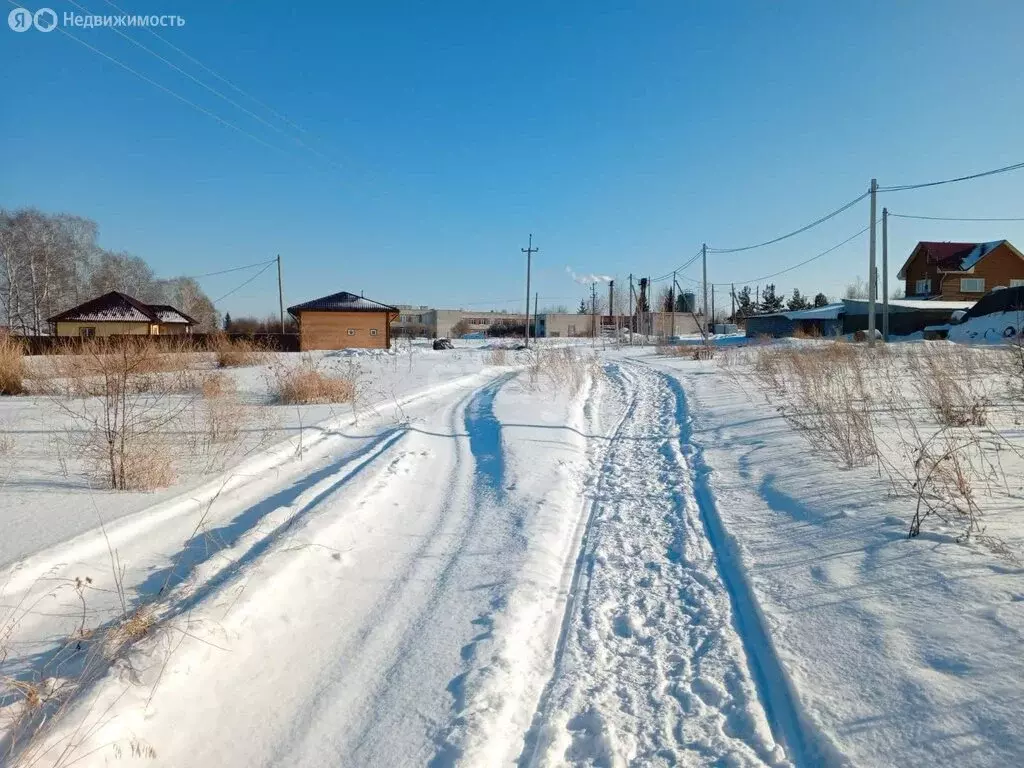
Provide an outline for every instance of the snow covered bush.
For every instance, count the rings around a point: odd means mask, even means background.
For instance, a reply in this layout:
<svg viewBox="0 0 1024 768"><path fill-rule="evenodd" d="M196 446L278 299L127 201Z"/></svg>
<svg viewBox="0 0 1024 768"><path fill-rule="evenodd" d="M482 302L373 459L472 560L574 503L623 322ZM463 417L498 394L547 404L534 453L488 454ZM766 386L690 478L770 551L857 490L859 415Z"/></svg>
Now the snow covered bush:
<svg viewBox="0 0 1024 768"><path fill-rule="evenodd" d="M24 392L25 369L23 351L21 344L3 333L0 337L0 395L16 395Z"/></svg>

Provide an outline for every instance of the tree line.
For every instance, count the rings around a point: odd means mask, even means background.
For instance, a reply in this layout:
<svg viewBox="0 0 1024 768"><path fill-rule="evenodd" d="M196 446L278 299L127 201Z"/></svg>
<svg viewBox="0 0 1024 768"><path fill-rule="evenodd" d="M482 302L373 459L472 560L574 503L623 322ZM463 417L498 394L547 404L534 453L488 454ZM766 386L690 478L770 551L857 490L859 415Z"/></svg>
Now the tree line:
<svg viewBox="0 0 1024 768"><path fill-rule="evenodd" d="M48 214L33 208L10 210L0 208L0 322L13 332L28 335L39 335L48 332L48 318L112 290L120 291L146 303L171 305L196 319L199 331L213 331L220 325L218 313L211 300L192 277L159 279L143 258L128 253L106 250L97 245L98 225L90 219L65 213Z"/></svg>
<svg viewBox="0 0 1024 768"><path fill-rule="evenodd" d="M818 293L812 298L795 288L789 297L779 294L774 283L767 285L755 295L747 285L735 293L736 301L735 319L787 310L792 311L823 306L829 304L829 298L823 293ZM664 287L653 301L656 311L666 312L691 313L699 311L696 292L680 292ZM598 295L592 307L591 298L582 298L576 312L580 314L589 314L593 311L599 314L605 314L607 302ZM639 298L634 312L647 312L647 301L641 307ZM722 309L731 309L733 303L729 301ZM622 309L620 314L627 314L629 309Z"/></svg>

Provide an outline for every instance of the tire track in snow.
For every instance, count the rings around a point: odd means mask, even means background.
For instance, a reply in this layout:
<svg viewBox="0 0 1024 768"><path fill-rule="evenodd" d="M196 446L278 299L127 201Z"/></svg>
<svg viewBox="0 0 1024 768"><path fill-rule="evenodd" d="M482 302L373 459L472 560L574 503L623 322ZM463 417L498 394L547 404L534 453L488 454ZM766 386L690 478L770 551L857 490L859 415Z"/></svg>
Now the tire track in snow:
<svg viewBox="0 0 1024 768"><path fill-rule="evenodd" d="M595 517L598 509L597 499L602 489L601 484L607 467L612 445L618 437L628 419L632 417L636 404L636 392L630 396L619 365L607 365L605 371L608 379L614 383L622 399L629 401L615 426L607 435L608 443L600 459L592 456L592 462L598 469L594 495L585 514L577 557L575 561L558 638L555 646L552 674L542 692L529 731L524 738L524 748L518 762L520 766L533 766L537 758L537 750L540 743L539 732L547 718L554 685L561 669L572 619L576 612L577 603L588 589L594 565L591 537ZM588 420L593 420L592 401L588 401L586 408Z"/></svg>
<svg viewBox="0 0 1024 768"><path fill-rule="evenodd" d="M673 765L678 764L787 765L787 761L774 740L747 665L743 644L736 632L728 593L717 570L712 543L704 531L690 473L681 449L674 394L663 378L638 365L624 369L634 400L608 450L593 511L586 582L571 605L564 646L529 742L520 765Z"/></svg>
<svg viewBox="0 0 1024 768"><path fill-rule="evenodd" d="M673 393L675 404L673 416L679 428L679 441L692 474L694 495L707 537L715 554L718 572L729 594L737 631L743 643L753 678L757 684L760 698L777 739L786 745L789 756L797 765L848 764L831 746L822 745L802 714L796 694L776 652L752 588L743 571L736 552L736 541L725 529L708 478L711 471L704 459L702 448L693 442L692 422L685 393L679 380L670 374L658 373Z"/></svg>
<svg viewBox="0 0 1024 768"><path fill-rule="evenodd" d="M439 514L412 557L391 582L370 613L373 617L337 654L337 664L325 671L317 692L305 704L294 734L275 754L275 763L312 762L310 754L320 754L325 746L318 734L331 718L314 715L333 705L340 686L366 687L348 706L337 708L350 720L357 711L355 728L329 749L344 765L378 765L392 754L419 750L415 762L445 765L457 755L446 751L444 733L450 718L444 699L446 690L453 700L452 711L458 711L463 667L472 657L474 644L487 638L486 617L498 607L494 590L483 591L479 600L466 600L466 592L503 581L493 573L512 566L471 550L489 541L489 534L500 527L503 514L494 501L502 495L503 468L500 444L500 426L492 413L493 398L516 373L506 374L469 394L453 407L447 423L458 448L455 465L446 478L436 478L437 487L447 489ZM371 673L357 684L352 671ZM431 584L423 595L411 587L425 583ZM371 664L363 659L375 655L383 657ZM419 743L421 730L427 738Z"/></svg>

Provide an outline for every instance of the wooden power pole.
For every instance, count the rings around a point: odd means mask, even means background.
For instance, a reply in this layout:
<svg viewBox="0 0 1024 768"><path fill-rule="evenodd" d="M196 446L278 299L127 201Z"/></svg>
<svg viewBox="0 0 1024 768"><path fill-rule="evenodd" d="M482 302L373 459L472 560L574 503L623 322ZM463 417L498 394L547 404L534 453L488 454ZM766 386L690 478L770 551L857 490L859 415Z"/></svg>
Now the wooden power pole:
<svg viewBox="0 0 1024 768"><path fill-rule="evenodd" d="M529 300L530 288L531 262L532 254L540 250L532 246L532 234L530 232L528 248L520 250L527 254L526 302L526 321L524 330L525 344L528 349L529 345L529 331L530 309L530 304Z"/></svg>
<svg viewBox="0 0 1024 768"><path fill-rule="evenodd" d="M279 292L280 331L282 335L285 333L285 327L283 293L282 273L281 258L279 253L276 257L277 265L278 284Z"/></svg>

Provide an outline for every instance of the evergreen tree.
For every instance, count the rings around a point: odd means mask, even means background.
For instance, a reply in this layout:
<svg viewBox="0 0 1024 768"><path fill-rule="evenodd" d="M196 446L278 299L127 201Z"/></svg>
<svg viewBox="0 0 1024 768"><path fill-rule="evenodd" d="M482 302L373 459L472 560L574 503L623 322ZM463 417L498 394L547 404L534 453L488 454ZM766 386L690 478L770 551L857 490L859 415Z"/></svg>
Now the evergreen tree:
<svg viewBox="0 0 1024 768"><path fill-rule="evenodd" d="M801 310L810 308L811 304L800 292L799 289L795 288L791 297L787 303L787 308L791 311Z"/></svg>
<svg viewBox="0 0 1024 768"><path fill-rule="evenodd" d="M828 297L823 293L819 293L814 297L813 306L818 307L826 306L829 302Z"/></svg>
<svg viewBox="0 0 1024 768"><path fill-rule="evenodd" d="M582 315L585 314L589 314L589 309L587 303L585 299L581 299L577 312Z"/></svg>
<svg viewBox="0 0 1024 768"><path fill-rule="evenodd" d="M223 323L223 330L226 332L230 331L232 322L232 320L229 311L225 315Z"/></svg>
<svg viewBox="0 0 1024 768"><path fill-rule="evenodd" d="M775 283L766 285L761 294L761 302L758 311L764 314L774 313L782 310L784 306L784 299L776 294Z"/></svg>
<svg viewBox="0 0 1024 768"><path fill-rule="evenodd" d="M740 291L736 293L736 309L735 318L744 318L756 314L757 310L752 299L749 286L744 286Z"/></svg>

